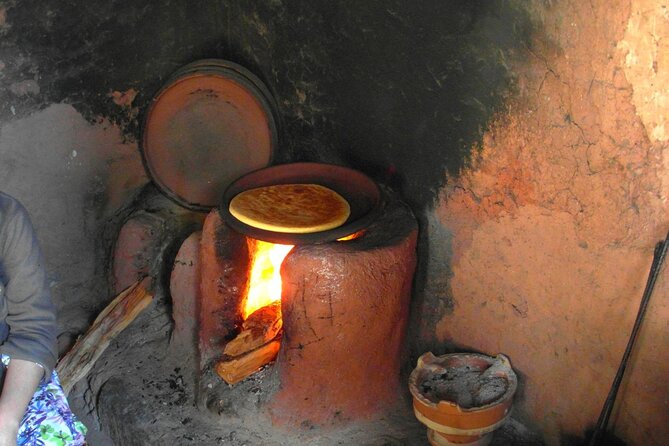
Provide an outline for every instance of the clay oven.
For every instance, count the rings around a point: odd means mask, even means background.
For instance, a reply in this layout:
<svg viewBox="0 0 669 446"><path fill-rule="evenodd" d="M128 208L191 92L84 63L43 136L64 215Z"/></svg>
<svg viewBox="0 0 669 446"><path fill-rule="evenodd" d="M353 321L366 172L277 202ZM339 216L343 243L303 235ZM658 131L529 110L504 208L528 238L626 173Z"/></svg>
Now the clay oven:
<svg viewBox="0 0 669 446"><path fill-rule="evenodd" d="M379 217L357 238L318 244L297 245L287 255L281 267L283 331L275 367L278 388L266 407L273 419L282 424L302 424L329 425L348 420L370 417L397 400L402 349L408 318L410 293L415 265L416 223L408 208L396 199L390 199ZM226 226L217 211L212 211L206 219L200 244L199 331L200 365L203 376L200 387L204 400L210 397L207 390L219 378L214 372L227 342L233 336L241 320L243 298L249 276L249 246L247 237Z"/></svg>

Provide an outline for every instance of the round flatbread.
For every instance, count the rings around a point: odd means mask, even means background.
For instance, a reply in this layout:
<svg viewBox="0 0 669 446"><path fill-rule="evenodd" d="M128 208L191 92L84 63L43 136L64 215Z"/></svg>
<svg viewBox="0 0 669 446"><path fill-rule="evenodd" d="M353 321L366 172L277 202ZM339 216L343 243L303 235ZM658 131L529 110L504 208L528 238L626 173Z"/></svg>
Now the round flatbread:
<svg viewBox="0 0 669 446"><path fill-rule="evenodd" d="M350 207L346 199L331 189L317 184L281 184L251 189L240 193L230 201L229 210L234 217L246 224L264 230L288 233L310 233L323 231L335 228L342 225L348 218L350 214Z"/></svg>

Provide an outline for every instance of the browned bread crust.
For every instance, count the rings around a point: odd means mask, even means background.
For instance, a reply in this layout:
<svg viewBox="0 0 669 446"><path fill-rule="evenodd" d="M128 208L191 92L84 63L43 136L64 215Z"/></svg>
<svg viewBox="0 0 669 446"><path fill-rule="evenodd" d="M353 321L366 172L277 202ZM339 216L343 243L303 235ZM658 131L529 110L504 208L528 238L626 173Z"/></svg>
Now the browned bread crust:
<svg viewBox="0 0 669 446"><path fill-rule="evenodd" d="M350 207L346 199L331 189L317 184L281 184L251 189L240 193L231 200L229 210L232 215L243 223L260 229L278 232L291 233L310 233L323 231L335 228L342 225L348 218L350 214Z"/></svg>

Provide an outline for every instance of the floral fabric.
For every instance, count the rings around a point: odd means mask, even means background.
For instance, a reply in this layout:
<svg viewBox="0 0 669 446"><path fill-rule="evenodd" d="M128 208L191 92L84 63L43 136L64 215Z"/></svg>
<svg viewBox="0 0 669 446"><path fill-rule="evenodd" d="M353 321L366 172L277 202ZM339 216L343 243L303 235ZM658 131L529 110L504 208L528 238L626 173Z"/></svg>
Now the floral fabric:
<svg viewBox="0 0 669 446"><path fill-rule="evenodd" d="M51 374L50 380L41 384L31 400L21 423L17 440L18 446L84 446L87 429L76 417L71 411L55 370ZM0 361L6 366L10 363L10 357L1 354Z"/></svg>

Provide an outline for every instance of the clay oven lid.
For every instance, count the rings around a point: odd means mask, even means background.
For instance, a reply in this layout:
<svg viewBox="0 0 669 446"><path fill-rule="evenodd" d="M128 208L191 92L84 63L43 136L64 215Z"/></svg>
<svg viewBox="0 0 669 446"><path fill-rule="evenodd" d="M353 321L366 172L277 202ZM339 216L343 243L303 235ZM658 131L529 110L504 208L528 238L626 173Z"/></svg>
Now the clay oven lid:
<svg viewBox="0 0 669 446"><path fill-rule="evenodd" d="M151 178L166 195L184 207L195 210L206 211L218 205L222 193L233 180L247 173L269 165L277 143L277 128L274 102L267 88L257 77L241 66L224 60L208 59L192 63L175 72L153 99L146 116L141 150L145 166Z"/></svg>

